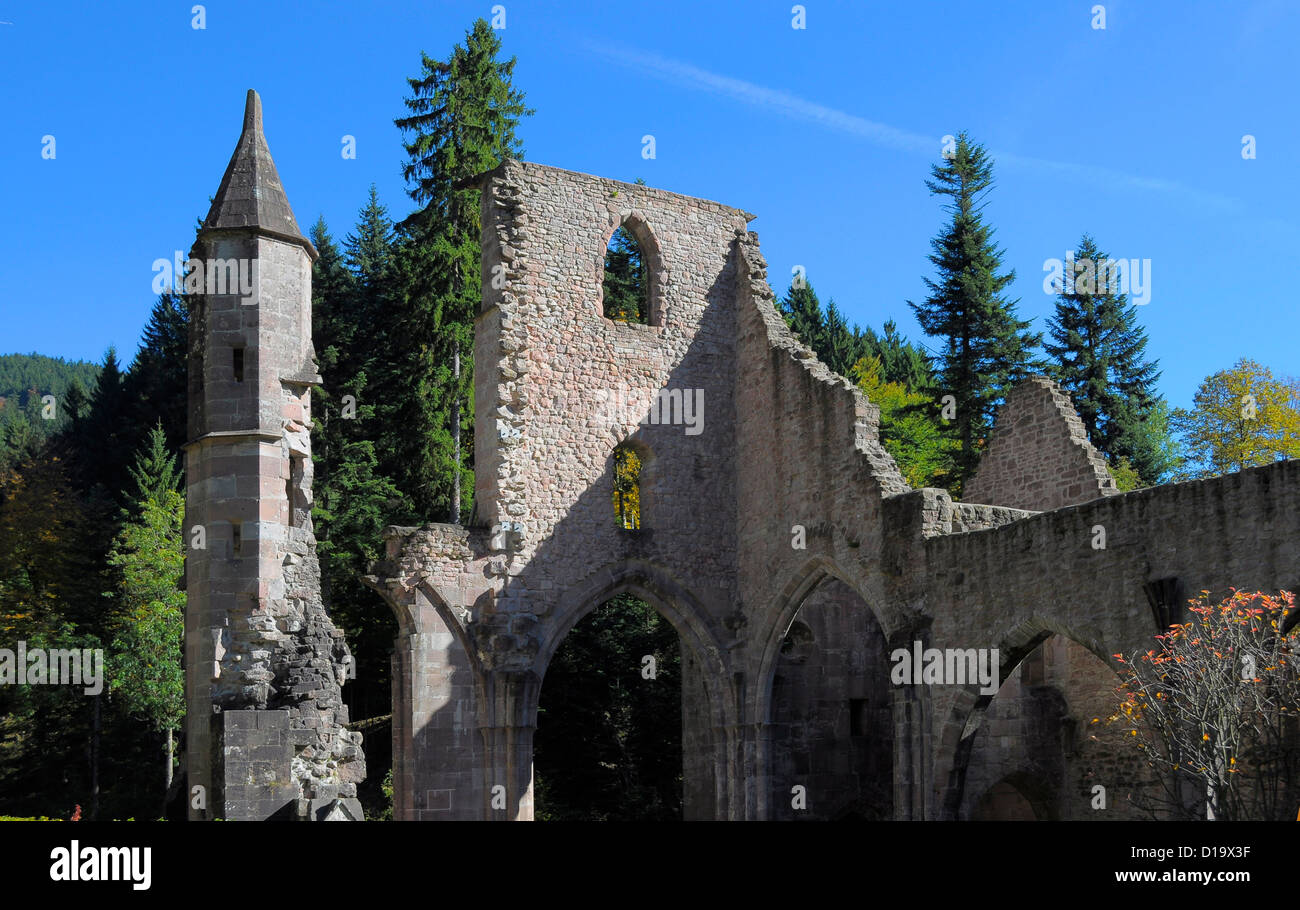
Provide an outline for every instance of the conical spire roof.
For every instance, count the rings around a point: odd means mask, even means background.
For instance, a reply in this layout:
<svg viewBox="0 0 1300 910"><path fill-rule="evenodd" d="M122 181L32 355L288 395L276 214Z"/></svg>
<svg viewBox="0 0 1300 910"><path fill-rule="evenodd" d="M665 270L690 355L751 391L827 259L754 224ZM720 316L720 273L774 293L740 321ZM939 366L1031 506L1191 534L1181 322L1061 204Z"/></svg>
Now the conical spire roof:
<svg viewBox="0 0 1300 910"><path fill-rule="evenodd" d="M261 101L256 91L249 89L247 96L242 132L212 205L203 225L203 230L234 229L253 229L288 240L301 243L315 259L316 250L300 231L282 186L263 133Z"/></svg>

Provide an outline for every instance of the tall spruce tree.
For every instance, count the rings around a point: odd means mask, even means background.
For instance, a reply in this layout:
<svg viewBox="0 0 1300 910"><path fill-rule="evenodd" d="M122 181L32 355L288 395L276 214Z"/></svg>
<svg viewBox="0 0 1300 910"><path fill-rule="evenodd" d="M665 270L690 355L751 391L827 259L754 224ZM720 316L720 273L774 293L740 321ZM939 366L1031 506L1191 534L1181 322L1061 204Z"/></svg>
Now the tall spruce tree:
<svg viewBox="0 0 1300 910"><path fill-rule="evenodd" d="M361 210L356 230L345 238L346 264L355 277L364 308L372 310L379 306L383 293L391 279L394 262L396 241L393 224L384 205L379 202L376 187L372 182L366 204Z"/></svg>
<svg viewBox="0 0 1300 910"><path fill-rule="evenodd" d="M891 319L883 323L884 335L878 336L869 328L865 330L865 348L869 353L873 352L881 360L881 376L885 382L900 384L909 391L918 393L930 391L934 381L930 359L922 349L910 343L898 330L897 324Z"/></svg>
<svg viewBox="0 0 1300 910"><path fill-rule="evenodd" d="M827 303L825 319L825 338L826 356L824 360L831 369L843 376L849 376L853 366L865 353L864 339L859 331L850 329L847 320L833 299Z"/></svg>
<svg viewBox="0 0 1300 910"><path fill-rule="evenodd" d="M313 392L313 459L317 500L328 496L333 458L341 449L346 426L342 414L346 395L352 395L355 402L364 400L356 388L357 362L364 351L372 349L372 341L357 338L364 322L356 318L358 297L355 276L348 268L342 252L332 237L322 215L310 230L311 240L319 255L312 267L312 333L322 385ZM327 539L330 532L326 525L318 523L316 531L319 540ZM328 589L328 571L322 580Z"/></svg>
<svg viewBox="0 0 1300 910"><path fill-rule="evenodd" d="M349 268L322 215L310 230L311 240L319 255L313 264L312 337L324 386L318 393L323 401L335 402L340 390L346 388L354 370L357 353L370 348L373 342L369 339L359 342L357 335L364 322L356 318L357 302L356 278ZM327 407L319 410L328 413Z"/></svg>
<svg viewBox="0 0 1300 910"><path fill-rule="evenodd" d="M188 353L188 301L183 295L167 292L160 295L152 309L134 359L122 382L122 390L128 422L127 439L132 449L149 438L152 429L160 420L170 450L177 451L187 438L188 391L187 387Z"/></svg>
<svg viewBox="0 0 1300 910"><path fill-rule="evenodd" d="M825 342L826 330L825 317L818 297L810 282L803 281L791 286L780 303L781 312L793 333L822 359L822 352L826 351Z"/></svg>
<svg viewBox="0 0 1300 910"><path fill-rule="evenodd" d="M1125 457L1144 484L1157 484L1172 465L1142 426L1150 419L1161 397L1152 390L1160 374L1157 362L1145 358L1147 339L1125 294L1120 293L1115 263L1099 250L1093 238L1085 234L1081 239L1070 274L1063 276L1054 316L1047 321L1050 338L1043 347L1057 361L1050 368L1051 374L1070 395L1093 444L1114 464Z"/></svg>
<svg viewBox="0 0 1300 910"><path fill-rule="evenodd" d="M937 359L939 395L952 395L955 402L955 415L946 425L958 445L953 454L952 481L957 492L975 470L992 423L993 412L1010 385L1028 375L1036 366L1031 350L1041 343L1041 334L1028 332L1030 323L1016 318L1016 301L1007 300L1003 292L1014 278L1014 271L1000 273L1003 252L993 241L993 229L984 222L982 214L988 192L993 185L992 163L985 149L962 132L950 159L932 167L932 178L925 183L933 194L949 197L945 209L953 218L947 228L931 241L932 253L929 258L937 270L937 280L925 279L931 295L922 303L909 302L924 332L945 342Z"/></svg>
<svg viewBox="0 0 1300 910"><path fill-rule="evenodd" d="M133 457L134 435L129 417L130 411L124 388L124 381L115 348L109 347L92 395L79 458L84 487L97 487L111 497L120 490L120 479L125 476L127 467Z"/></svg>
<svg viewBox="0 0 1300 910"><path fill-rule="evenodd" d="M165 795L172 785L175 734L185 715L183 645L185 595L181 585L184 574L184 499L175 489L180 479L175 455L170 452L161 422L156 424L130 471L136 490L123 490L133 505L123 513L127 520L115 540L107 562L121 573L117 590L109 594L118 602L110 620L109 688L132 715L139 716L164 737L164 781L158 792Z"/></svg>
<svg viewBox="0 0 1300 910"><path fill-rule="evenodd" d="M534 112L524 106L524 95L512 86L515 59L499 60L500 38L484 19L478 19L444 62L422 54L422 74L407 81L413 94L404 101L411 115L394 121L409 139L404 146L410 160L402 167L411 198L421 207L399 225L404 241L400 246L396 338L402 343L394 375L401 382L408 405L398 419L402 430L393 447L399 452L399 485L424 517L442 509L453 523L462 518L462 492L472 491L470 448L462 445L461 428L472 423L472 331L481 291L479 190L469 179L492 169L506 157L522 158L522 146L514 132L521 118Z"/></svg>
<svg viewBox="0 0 1300 910"><path fill-rule="evenodd" d="M883 381L901 384L910 392L927 392L933 384L932 366L926 353L903 337L892 320L885 322L883 337L870 328L851 327L832 299L824 311L815 291L807 281L791 287L778 305L790 329L815 352L822 362L845 377L853 377L856 365L864 358L877 357L881 361Z"/></svg>
<svg viewBox="0 0 1300 910"><path fill-rule="evenodd" d="M160 419L149 434L144 447L138 452L135 463L128 470L136 488L130 494L137 505L150 497L161 502L166 492L176 491L180 484L181 472L177 465L177 457L169 447L165 430Z"/></svg>
<svg viewBox="0 0 1300 910"><path fill-rule="evenodd" d="M349 275L348 287L339 287L340 300L346 300L346 312L338 312L337 326L347 325L347 336L334 367L336 405L328 415L334 422L329 438L338 444L338 455L342 455L347 444L365 441L384 446L383 428L395 429L395 424L388 419L406 392L401 377L388 373L386 386L381 385L388 364L386 354L396 345L386 316L393 298L398 249L393 225L372 184L367 203L360 212L355 232L344 238L344 257ZM343 405L342 395L352 395L351 401ZM385 470L394 470L390 460Z"/></svg>

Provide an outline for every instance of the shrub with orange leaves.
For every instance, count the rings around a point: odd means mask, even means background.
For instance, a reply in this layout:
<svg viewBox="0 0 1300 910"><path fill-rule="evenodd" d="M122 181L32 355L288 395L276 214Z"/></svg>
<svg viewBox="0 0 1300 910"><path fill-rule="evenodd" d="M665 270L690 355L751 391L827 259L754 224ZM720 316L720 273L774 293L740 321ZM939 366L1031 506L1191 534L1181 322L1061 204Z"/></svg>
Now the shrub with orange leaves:
<svg viewBox="0 0 1300 910"><path fill-rule="evenodd" d="M1172 804L1206 819L1289 819L1295 816L1300 788L1300 632L1287 626L1295 607L1294 593L1283 591L1276 595L1235 591L1220 603L1211 603L1208 590L1189 602L1193 619L1156 636L1158 647L1127 657L1113 655L1129 670L1119 690L1123 701L1108 722L1129 725L1133 741L1153 765L1172 772L1167 785Z"/></svg>

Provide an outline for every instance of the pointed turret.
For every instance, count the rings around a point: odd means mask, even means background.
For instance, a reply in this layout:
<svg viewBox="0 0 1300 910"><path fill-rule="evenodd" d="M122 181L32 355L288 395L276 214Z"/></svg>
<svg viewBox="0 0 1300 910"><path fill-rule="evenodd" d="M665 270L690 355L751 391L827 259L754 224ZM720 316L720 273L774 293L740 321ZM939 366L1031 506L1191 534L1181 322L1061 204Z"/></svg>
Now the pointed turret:
<svg viewBox="0 0 1300 910"><path fill-rule="evenodd" d="M260 98L250 90L240 139L203 227L198 232L185 288L189 298L189 441L186 447L186 519L191 535L200 534L186 558L186 625L187 771L191 792L204 794L190 803L190 819L316 818L335 813L342 799L346 816L361 817L355 786L365 776L360 734L347 730L348 716L340 688L352 662L341 632L331 621L323 601L312 520L311 389L319 383L312 344L311 279L314 248L300 233L263 136Z"/></svg>
<svg viewBox="0 0 1300 910"><path fill-rule="evenodd" d="M283 188L263 133L261 100L256 91L249 88L241 135L202 229L206 231L233 229L242 230L254 229L272 236L302 244L313 258L317 257L316 250L300 231Z"/></svg>

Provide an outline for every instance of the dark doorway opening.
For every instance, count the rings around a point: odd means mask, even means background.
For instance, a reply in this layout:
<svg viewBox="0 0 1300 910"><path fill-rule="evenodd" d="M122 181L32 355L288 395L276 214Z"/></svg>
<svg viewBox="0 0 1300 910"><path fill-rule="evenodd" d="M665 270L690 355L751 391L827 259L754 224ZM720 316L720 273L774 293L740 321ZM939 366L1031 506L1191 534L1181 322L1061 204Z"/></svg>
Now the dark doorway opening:
<svg viewBox="0 0 1300 910"><path fill-rule="evenodd" d="M652 606L632 595L622 593L596 608L571 629L548 666L542 688L534 744L535 819L540 820L635 821L665 821L682 819L682 730L680 642L676 630Z"/></svg>

